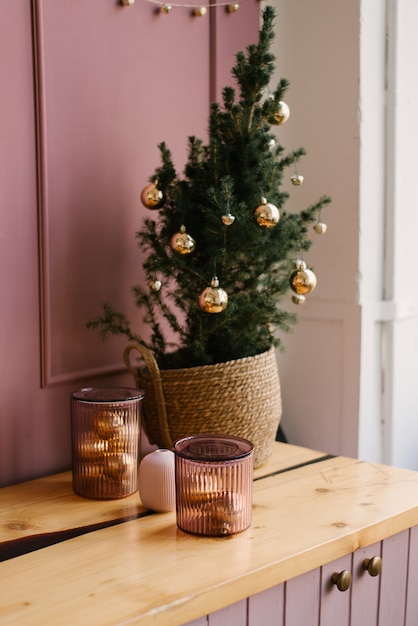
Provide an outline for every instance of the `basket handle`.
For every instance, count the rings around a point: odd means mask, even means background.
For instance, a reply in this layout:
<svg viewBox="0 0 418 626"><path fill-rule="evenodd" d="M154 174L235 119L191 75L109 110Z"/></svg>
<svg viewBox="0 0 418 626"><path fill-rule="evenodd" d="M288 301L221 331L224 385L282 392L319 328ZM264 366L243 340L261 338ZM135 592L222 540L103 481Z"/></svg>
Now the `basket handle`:
<svg viewBox="0 0 418 626"><path fill-rule="evenodd" d="M158 427L163 440L164 445L170 450L172 446L172 439L170 435L168 424L166 404L164 394L160 370L153 354L147 347L139 343L135 343L126 347L123 354L123 359L126 366L133 375L139 388L140 384L138 373L138 369L131 362L131 353L134 349L139 353L146 365L150 375L156 400Z"/></svg>

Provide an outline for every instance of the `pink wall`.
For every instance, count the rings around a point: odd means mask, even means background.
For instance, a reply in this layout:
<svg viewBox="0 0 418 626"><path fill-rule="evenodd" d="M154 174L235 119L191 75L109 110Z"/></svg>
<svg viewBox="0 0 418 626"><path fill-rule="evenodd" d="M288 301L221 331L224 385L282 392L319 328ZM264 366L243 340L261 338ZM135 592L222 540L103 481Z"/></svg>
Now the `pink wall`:
<svg viewBox="0 0 418 626"><path fill-rule="evenodd" d="M105 300L135 316L129 287L141 280L139 254L134 236L146 211L139 202L139 194L158 162L157 143L166 140L180 169L184 160L187 135L205 136L210 99L231 81L230 72L235 52L256 41L260 6L255 0L247 0L236 14L228 14L223 6L202 17L192 17L190 9L175 7L169 15L156 14L156 5L142 1L125 8L115 0L15 0L0 6L0 207L0 321L0 486L70 467L69 396L72 390L88 385L132 384L122 367L123 339L102 343L95 333L85 330L86 321L96 316Z"/></svg>

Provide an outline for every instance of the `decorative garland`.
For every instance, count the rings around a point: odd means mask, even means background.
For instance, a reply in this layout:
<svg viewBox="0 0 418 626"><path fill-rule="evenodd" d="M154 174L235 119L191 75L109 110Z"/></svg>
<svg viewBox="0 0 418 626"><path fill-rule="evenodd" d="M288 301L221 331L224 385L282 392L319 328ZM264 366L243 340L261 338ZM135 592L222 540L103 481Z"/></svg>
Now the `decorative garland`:
<svg viewBox="0 0 418 626"><path fill-rule="evenodd" d="M209 8L225 7L228 13L237 13L241 5L238 3L223 2L217 3L210 3L197 6L193 4L183 3L168 3L158 0L144 0L159 7L159 12L165 14L169 14L173 8L186 8L193 9L192 14L195 16L202 16L206 15ZM121 4L124 6L132 6L135 2L135 0L121 0ZM241 4L246 1L245 0L241 0Z"/></svg>

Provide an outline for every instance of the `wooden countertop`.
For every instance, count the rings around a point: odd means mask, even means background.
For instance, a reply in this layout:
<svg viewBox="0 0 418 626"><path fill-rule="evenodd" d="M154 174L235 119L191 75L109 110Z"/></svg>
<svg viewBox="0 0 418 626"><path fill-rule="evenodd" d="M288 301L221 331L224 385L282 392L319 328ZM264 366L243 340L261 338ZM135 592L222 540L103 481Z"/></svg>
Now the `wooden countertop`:
<svg viewBox="0 0 418 626"><path fill-rule="evenodd" d="M418 473L341 457L333 457L287 444L277 443L273 455L267 464L255 471L252 526L241 534L218 538L193 536L180 531L175 525L175 513L151 514L143 508L137 494L121 500L97 501L81 498L72 492L70 472L32 481L0 490L0 577L1 583L0 624L23 626L37 624L74 624L178 626L324 564L359 548L418 524Z"/></svg>

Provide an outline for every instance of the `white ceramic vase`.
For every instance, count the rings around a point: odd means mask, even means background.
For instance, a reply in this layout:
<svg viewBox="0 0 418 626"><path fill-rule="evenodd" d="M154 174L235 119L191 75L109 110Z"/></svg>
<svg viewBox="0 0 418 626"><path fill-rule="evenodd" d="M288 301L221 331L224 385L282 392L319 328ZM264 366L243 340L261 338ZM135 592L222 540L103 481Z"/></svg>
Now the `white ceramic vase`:
<svg viewBox="0 0 418 626"><path fill-rule="evenodd" d="M171 450L165 449L157 449L144 457L141 461L138 473L138 485L139 495L143 506L152 510L159 512L175 511L176 503L174 454Z"/></svg>

